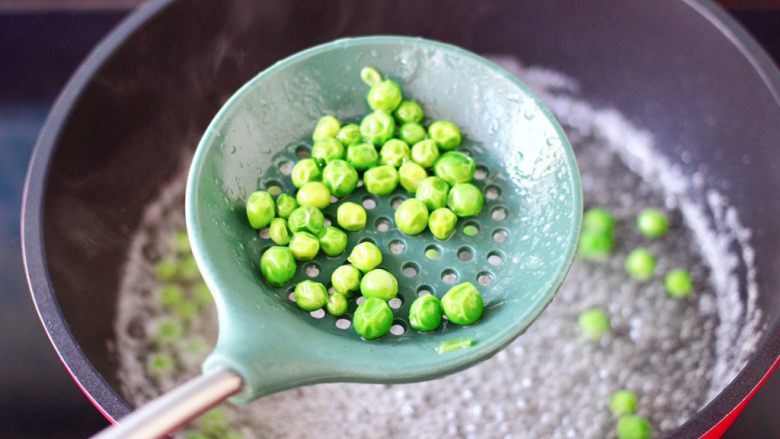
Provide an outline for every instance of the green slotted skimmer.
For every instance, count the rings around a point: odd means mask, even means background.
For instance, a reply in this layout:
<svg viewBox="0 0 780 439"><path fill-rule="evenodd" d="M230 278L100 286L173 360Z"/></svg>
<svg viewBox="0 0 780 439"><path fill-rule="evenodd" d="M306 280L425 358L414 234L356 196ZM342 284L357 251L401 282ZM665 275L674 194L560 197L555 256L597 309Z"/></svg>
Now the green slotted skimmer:
<svg viewBox="0 0 780 439"><path fill-rule="evenodd" d="M204 375L136 412L116 437L127 437L142 428L147 437L168 432L227 397L239 403L296 386L335 381L393 383L427 380L464 369L495 354L528 328L553 298L575 254L581 217L581 190L575 158L564 133L549 110L517 78L482 57L452 45L416 38L383 36L339 40L300 52L275 64L248 82L229 99L207 128L192 162L186 194L186 220L195 258L216 300L220 326L218 344L203 366ZM269 287L258 270L261 253L273 243L248 225L243 203L252 191L274 187L294 194L289 172L295 161L310 154L312 129L320 117L328 113L344 121L357 121L370 111L365 99L367 88L358 74L363 66L372 66L402 86L405 96L420 101L430 120L447 119L460 126L465 138L459 150L473 156L478 166L474 183L485 192L485 208L478 217L460 220L455 233L445 241L436 240L429 231L410 238L399 232L393 223L393 209L409 195L400 186L393 194L376 198L361 187L324 211L333 220L338 203L346 200L364 204L369 215L366 229L349 235L349 245L344 256L300 263L295 278L287 287ZM376 243L384 254L383 268L396 275L400 288L392 333L376 341L363 341L350 326L354 302L343 317L304 312L289 298L293 286L304 278L328 283L333 269L344 263L351 248L365 239ZM485 312L480 322L466 328L450 324L430 333L419 333L408 327L408 309L417 295L431 293L441 297L452 284L468 281L477 285L485 300ZM458 339L473 339L471 347L438 352Z"/></svg>

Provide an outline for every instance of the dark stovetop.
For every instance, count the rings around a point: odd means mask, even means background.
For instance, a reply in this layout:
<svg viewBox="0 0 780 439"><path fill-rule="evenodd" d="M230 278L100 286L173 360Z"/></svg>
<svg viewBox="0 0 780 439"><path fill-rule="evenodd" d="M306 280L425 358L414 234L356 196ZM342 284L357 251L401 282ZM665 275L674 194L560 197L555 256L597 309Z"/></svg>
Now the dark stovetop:
<svg viewBox="0 0 780 439"><path fill-rule="evenodd" d="M78 11L0 13L0 124L0 286L0 372L0 437L7 439L45 437L86 437L108 424L72 382L53 351L35 314L25 282L20 253L19 226L20 199L27 163L39 130L56 95L79 63L96 43L126 14L126 10ZM780 425L773 420L780 403L780 373L776 373L759 393L727 436L733 438L756 437L780 437ZM780 61L780 9L734 10L734 14L762 43Z"/></svg>

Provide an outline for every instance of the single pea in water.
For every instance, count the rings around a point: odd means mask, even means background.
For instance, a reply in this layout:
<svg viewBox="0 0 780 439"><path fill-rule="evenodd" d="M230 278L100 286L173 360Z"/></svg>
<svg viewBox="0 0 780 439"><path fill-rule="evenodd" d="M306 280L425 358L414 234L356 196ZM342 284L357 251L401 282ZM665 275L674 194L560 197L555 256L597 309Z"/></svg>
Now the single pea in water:
<svg viewBox="0 0 780 439"><path fill-rule="evenodd" d="M320 248L320 244L318 238L310 233L306 232L295 232L293 235L289 243L289 248L297 261L305 261L312 260L317 254Z"/></svg>
<svg viewBox="0 0 780 439"><path fill-rule="evenodd" d="M291 238L291 234L288 228L286 219L281 218L276 218L271 221L269 229L269 236L272 241L277 245L281 246L289 244Z"/></svg>
<svg viewBox="0 0 780 439"><path fill-rule="evenodd" d="M428 227L433 235L440 240L445 240L453 233L456 227L458 219L457 215L447 208L442 207L435 210L429 215L428 223Z"/></svg>
<svg viewBox="0 0 780 439"><path fill-rule="evenodd" d="M369 193L382 196L387 195L393 192L399 183L399 178L397 169L389 164L372 168L364 173L363 179L366 189Z"/></svg>
<svg viewBox="0 0 780 439"><path fill-rule="evenodd" d="M298 206L296 198L289 194L283 193L278 196L276 201L277 211L277 217L287 219Z"/></svg>
<svg viewBox="0 0 780 439"><path fill-rule="evenodd" d="M402 202L395 212L395 221L396 225L400 231L408 235L417 235L423 232L426 228L428 224L428 210L423 202L415 198L411 198Z"/></svg>
<svg viewBox="0 0 780 439"><path fill-rule="evenodd" d="M299 161L295 164L291 172L291 178L293 185L298 189L308 182L321 181L322 175L320 167L314 159L308 158Z"/></svg>
<svg viewBox="0 0 780 439"><path fill-rule="evenodd" d="M333 257L338 256L344 253L348 242L348 238L345 232L335 227L330 226L326 227L322 235L319 239L320 243L320 247L327 256Z"/></svg>
<svg viewBox="0 0 780 439"><path fill-rule="evenodd" d="M415 196L416 198L424 203L429 211L432 211L442 207L446 207L449 190L449 185L442 179L438 177L427 177L419 182Z"/></svg>
<svg viewBox="0 0 780 439"><path fill-rule="evenodd" d="M601 233L612 233L616 223L615 219L606 209L597 207L595 208L591 208L586 211L583 216L582 228L584 232Z"/></svg>
<svg viewBox="0 0 780 439"><path fill-rule="evenodd" d="M303 231L308 232L318 237L324 228L324 216L322 212L315 207L309 206L301 206L294 210L288 219L288 227L292 234Z"/></svg>
<svg viewBox="0 0 780 439"><path fill-rule="evenodd" d="M597 308L594 308L583 311L578 318L578 327L581 334L591 341L597 341L611 330L610 320L606 313L602 310Z"/></svg>
<svg viewBox="0 0 780 439"><path fill-rule="evenodd" d="M407 161L402 164L398 171L399 175L399 181L402 187L409 193L415 194L419 183L421 181L427 177L427 173L423 167L418 164L411 161Z"/></svg>
<svg viewBox="0 0 780 439"><path fill-rule="evenodd" d="M387 111L377 110L363 118L360 125L360 129L363 140L374 145L382 145L393 137L396 128L394 119Z"/></svg>
<svg viewBox="0 0 780 439"><path fill-rule="evenodd" d="M626 258L625 263L625 267L630 276L639 281L647 281L653 277L655 270L655 259L653 255L649 250L643 248L639 248L630 252Z"/></svg>
<svg viewBox="0 0 780 439"><path fill-rule="evenodd" d="M450 322L460 325L471 325L481 318L484 308L483 298L475 286L469 282L465 282L454 286L445 294L441 300L442 309Z"/></svg>
<svg viewBox="0 0 780 439"><path fill-rule="evenodd" d="M650 439L652 435L652 427L647 419L638 415L627 415L619 418L616 428L616 431L618 439Z"/></svg>
<svg viewBox="0 0 780 439"><path fill-rule="evenodd" d="M389 113L394 111L398 107L402 100L403 96L401 88L395 81L389 80L385 80L371 86L367 96L367 101L370 107L374 110L381 110Z"/></svg>
<svg viewBox="0 0 780 439"><path fill-rule="evenodd" d="M434 165L434 174L442 179L452 186L456 184L470 182L473 178L476 171L476 165L474 160L470 157L458 151L450 151L441 155Z"/></svg>
<svg viewBox="0 0 780 439"><path fill-rule="evenodd" d="M345 202L340 205L337 210L337 224L345 230L353 232L361 230L366 227L367 218L367 214L364 207L354 202Z"/></svg>
<svg viewBox="0 0 780 439"><path fill-rule="evenodd" d="M638 404L638 398L635 392L627 390L618 390L620 391L613 392L610 398L610 408L613 414L617 416L629 415L636 412Z"/></svg>
<svg viewBox="0 0 780 439"><path fill-rule="evenodd" d="M341 123L335 116L327 115L321 118L316 125L312 135L312 140L316 142L317 141L326 138L336 138L341 128Z"/></svg>
<svg viewBox="0 0 780 439"><path fill-rule="evenodd" d="M358 269L351 265L341 265L331 274L331 283L335 291L349 297L360 288L361 274Z"/></svg>
<svg viewBox="0 0 780 439"><path fill-rule="evenodd" d="M261 229L267 227L275 216L275 204L271 195L265 191L256 191L249 196L246 202L246 212L249 223L255 229Z"/></svg>
<svg viewBox="0 0 780 439"><path fill-rule="evenodd" d="M468 183L461 183L453 186L449 192L447 204L451 211L459 217L469 217L478 215L482 210L484 203L484 197L479 188L472 184Z"/></svg>
<svg viewBox="0 0 780 439"><path fill-rule="evenodd" d="M288 247L274 246L266 250L261 257L260 264L261 272L263 276L269 284L279 287L288 283L295 275L297 268L295 257L292 252Z"/></svg>
<svg viewBox="0 0 780 439"><path fill-rule="evenodd" d="M410 148L404 141L397 139L390 139L384 144L380 150L380 165L389 165L396 168L400 167L402 163L410 158Z"/></svg>
<svg viewBox="0 0 780 439"><path fill-rule="evenodd" d="M370 242L364 242L355 246L348 257L350 263L364 273L368 272L379 266L382 261L382 256L381 252L377 246Z"/></svg>
<svg viewBox="0 0 780 439"><path fill-rule="evenodd" d="M438 146L436 144L433 140L428 139L426 140L422 140L414 144L411 150L411 159L416 163L425 168L431 168L436 162L440 155Z"/></svg>
<svg viewBox="0 0 780 439"><path fill-rule="evenodd" d="M450 151L460 146L462 138L461 133L457 126L453 123L448 121L436 121L429 126L428 131L429 136L439 147L443 151Z"/></svg>
<svg viewBox="0 0 780 439"><path fill-rule="evenodd" d="M360 132L360 127L356 124L347 124L340 129L336 137L344 146L349 146L357 144L361 142L362 138Z"/></svg>
<svg viewBox="0 0 780 439"><path fill-rule="evenodd" d="M687 271L683 269L674 269L665 276L664 284L667 295L675 299L683 299L688 297L692 294L693 288L693 279Z"/></svg>
<svg viewBox="0 0 780 439"><path fill-rule="evenodd" d="M332 195L340 198L351 194L357 186L359 176L355 168L346 161L340 160L333 160L324 167L323 172L323 182L329 190Z"/></svg>
<svg viewBox="0 0 780 439"><path fill-rule="evenodd" d="M398 133L398 138L404 141L409 145L413 145L425 139L426 134L426 130L421 124L417 123L409 122L410 123L405 123L399 128Z"/></svg>
<svg viewBox="0 0 780 439"><path fill-rule="evenodd" d="M437 329L441 323L443 313L441 303L434 295L428 294L415 299L410 308L409 315L410 326L417 331L428 332Z"/></svg>
<svg viewBox="0 0 780 439"><path fill-rule="evenodd" d="M326 305L326 309L331 315L336 316L340 316L346 313L348 306L348 302L346 297L340 293L336 292L329 296Z"/></svg>
<svg viewBox="0 0 780 439"><path fill-rule="evenodd" d="M297 284L294 291L294 295L296 303L303 310L311 312L320 309L325 306L328 300L328 294L325 287L322 283L306 280Z"/></svg>
<svg viewBox="0 0 780 439"><path fill-rule="evenodd" d="M637 216L637 227L644 236L651 238L659 238L665 235L668 230L668 220L665 214L661 211L657 209L645 209Z"/></svg>
<svg viewBox="0 0 780 439"><path fill-rule="evenodd" d="M392 326L393 320L392 310L384 300L373 297L368 297L357 308L353 317L353 326L357 334L367 340L371 340L379 338L387 334Z"/></svg>
<svg viewBox="0 0 780 439"><path fill-rule="evenodd" d="M399 123L418 123L422 121L424 117L424 112L420 104L414 100L405 100L400 103L394 114Z"/></svg>
<svg viewBox="0 0 780 439"><path fill-rule="evenodd" d="M369 143L359 143L348 147L347 152L347 162L353 166L358 171L363 171L375 167L379 161L379 154L376 150L375 146Z"/></svg>

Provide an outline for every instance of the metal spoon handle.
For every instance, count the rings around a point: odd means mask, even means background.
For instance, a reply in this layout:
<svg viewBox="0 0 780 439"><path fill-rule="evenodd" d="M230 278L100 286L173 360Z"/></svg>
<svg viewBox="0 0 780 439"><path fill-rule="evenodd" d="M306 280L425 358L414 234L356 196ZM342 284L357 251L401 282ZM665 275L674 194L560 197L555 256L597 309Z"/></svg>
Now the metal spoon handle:
<svg viewBox="0 0 780 439"><path fill-rule="evenodd" d="M177 430L199 415L242 390L243 382L241 378L236 372L226 369L221 369L207 374L201 375L177 387L171 391L153 400L120 420L116 425L108 427L97 434L92 439L154 439L162 437Z"/></svg>

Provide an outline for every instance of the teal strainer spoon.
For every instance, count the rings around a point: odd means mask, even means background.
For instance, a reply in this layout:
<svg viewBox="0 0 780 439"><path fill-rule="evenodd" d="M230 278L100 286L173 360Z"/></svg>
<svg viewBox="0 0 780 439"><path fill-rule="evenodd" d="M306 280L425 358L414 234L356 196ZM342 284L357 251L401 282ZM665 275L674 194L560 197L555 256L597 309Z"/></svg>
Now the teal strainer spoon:
<svg viewBox="0 0 780 439"><path fill-rule="evenodd" d="M204 375L143 408L109 432L107 437L149 437L166 433L229 396L238 403L297 386L334 381L397 383L430 379L464 369L495 354L528 328L556 294L575 252L581 217L581 190L575 158L564 133L552 115L517 78L483 58L458 47L418 38L383 36L339 40L300 52L270 67L247 83L230 98L207 128L192 162L186 194L186 220L195 258L216 300L220 325L218 344L204 364ZM408 195L400 186L391 196L375 197L360 188L344 199L365 205L369 219L365 231L350 233L347 254L337 258L321 257L301 265L290 286L270 287L259 273L260 254L273 243L248 226L243 205L250 192L273 186L294 193L289 174L293 162L309 154L311 129L324 113L352 122L369 112L359 71L369 65L401 84L405 95L420 101L429 119L449 119L463 129L464 141L459 150L472 155L478 165L475 184L482 189L487 199L482 215L462 221L448 240L438 241L427 231L417 237L404 236L393 224L393 209ZM301 311L289 297L294 285L305 278L327 283L333 270L344 262L351 247L365 239L376 243L384 253L383 267L398 277L400 290L392 333L377 341L362 341L350 326L354 303L343 317ZM411 302L420 294L431 293L441 297L453 283L472 281L484 295L486 308L483 319L469 327L447 325L431 333L419 333L409 328L407 317ZM473 339L472 347L440 354L436 348L446 341L463 338ZM324 212L335 219L336 202Z"/></svg>

